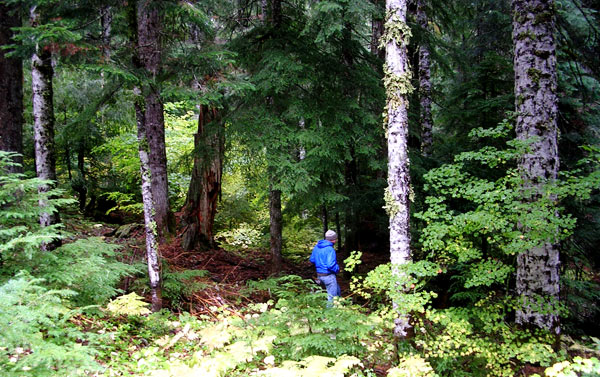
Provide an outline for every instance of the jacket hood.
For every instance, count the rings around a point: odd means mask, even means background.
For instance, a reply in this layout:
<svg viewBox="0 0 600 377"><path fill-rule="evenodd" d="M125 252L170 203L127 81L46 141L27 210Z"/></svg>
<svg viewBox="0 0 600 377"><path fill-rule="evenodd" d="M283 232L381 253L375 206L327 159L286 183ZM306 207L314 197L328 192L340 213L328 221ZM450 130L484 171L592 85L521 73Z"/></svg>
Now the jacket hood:
<svg viewBox="0 0 600 377"><path fill-rule="evenodd" d="M316 246L319 248L323 248L331 246L333 246L333 243L327 240L319 240Z"/></svg>

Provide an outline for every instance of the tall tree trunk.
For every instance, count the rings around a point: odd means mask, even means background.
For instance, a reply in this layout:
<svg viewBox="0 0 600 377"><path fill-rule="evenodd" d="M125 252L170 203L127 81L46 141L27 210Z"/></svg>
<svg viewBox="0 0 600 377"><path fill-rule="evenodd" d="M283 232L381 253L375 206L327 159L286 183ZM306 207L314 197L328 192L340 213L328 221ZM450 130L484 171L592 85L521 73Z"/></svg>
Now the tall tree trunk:
<svg viewBox="0 0 600 377"><path fill-rule="evenodd" d="M142 181L142 194L144 213L146 248L147 263L151 292L151 311L156 312L162 308L160 261L158 249L158 240L157 225L155 217L155 209L151 184L152 180L152 174L149 165L149 145L145 134L146 130L144 123L146 118L142 107L143 99L138 97L135 104L137 127L138 144L140 161L140 169Z"/></svg>
<svg viewBox="0 0 600 377"><path fill-rule="evenodd" d="M0 150L18 153L22 155L23 151L23 77L22 62L20 58L6 58L7 50L0 50L0 98L3 98L0 102ZM19 13L13 13L14 9L4 4L0 4L0 45L5 45L13 42L11 40L14 32L10 29L21 25ZM12 160L20 165L8 167L9 172L15 173L24 171L22 166L23 160L21 155Z"/></svg>
<svg viewBox="0 0 600 377"><path fill-rule="evenodd" d="M150 146L146 135L147 128L145 123L147 118L145 111L146 99L142 90L138 87L134 87L134 92L135 98L134 105L135 109L138 141L138 149L140 161L140 169L142 184L142 195L144 214L146 249L147 264L151 291L151 309L155 312L162 308L160 261L158 246L159 235L157 226L155 205L152 188L152 172L150 168L150 159L149 152ZM133 65L138 68L142 67L140 52L140 45L139 34L141 21L138 19L139 15L139 4L131 3L128 8L129 24L130 34L132 37L132 44L137 47L136 52L133 56ZM92 193L91 202L95 202L95 197Z"/></svg>
<svg viewBox="0 0 600 377"><path fill-rule="evenodd" d="M224 149L224 143L222 126L219 115L216 109L211 109L206 105L200 105L200 110L198 122L198 130L194 137L195 150L193 171L185 205L183 209L182 221L185 228L182 237L182 247L187 250L192 250L198 248L209 248L214 246L213 228L222 181L222 168Z"/></svg>
<svg viewBox="0 0 600 377"><path fill-rule="evenodd" d="M146 129L145 133L149 147L149 167L151 172L152 190L156 213L155 217L158 229L159 235L163 236L171 231L172 225L168 197L168 189L167 166L163 106L160 97L159 87L156 81L160 70L161 54L160 36L161 28L161 20L157 2L148 0L140 0L137 5L137 57L142 68L144 68L147 76L142 91L144 98L145 105L143 113L145 117L144 124Z"/></svg>
<svg viewBox="0 0 600 377"><path fill-rule="evenodd" d="M101 33L102 45L101 47L102 57L105 63L109 62L111 55L111 46L110 48L111 40L112 16L112 10L111 6L106 5L101 7Z"/></svg>
<svg viewBox="0 0 600 377"><path fill-rule="evenodd" d="M323 232L323 236L324 238L325 234L329 228L328 225L328 213L327 208L325 204L323 204L322 207L322 216Z"/></svg>
<svg viewBox="0 0 600 377"><path fill-rule="evenodd" d="M270 234L270 250L272 258L271 267L271 275L279 275L282 269L282 234L283 224L281 202L281 190L274 189L274 185L276 177L272 167L269 167L269 178L270 182L269 193ZM275 30L281 27L282 15L282 9L281 0L269 0L270 6L270 13L269 22ZM276 110L274 97L267 98L267 104L275 114ZM267 153L282 152L282 150L267 148Z"/></svg>
<svg viewBox="0 0 600 377"><path fill-rule="evenodd" d="M85 175L85 141L81 140L79 144L77 156L78 164L77 162L78 170L78 181L76 186L76 190L78 194L79 207L82 212L85 210L85 205L87 198L86 173Z"/></svg>
<svg viewBox="0 0 600 377"><path fill-rule="evenodd" d="M384 32L384 18L385 10L383 6L383 0L374 0L373 2L376 8L375 11L376 12L372 17L371 24L372 32L371 36L370 49L371 53L383 60L385 59L385 48L380 47L380 40Z"/></svg>
<svg viewBox="0 0 600 377"><path fill-rule="evenodd" d="M542 196L542 186L556 179L559 167L557 140L557 86L555 44L553 33L555 29L554 12L554 2L546 0L512 0L515 85L515 90L517 118L516 133L519 140L534 140L528 151L518 164L524 181L524 191L533 191L532 202ZM516 289L522 300L522 306L516 313L516 322L522 325L543 328L558 334L560 330L556 304L559 297L559 251L553 240L547 240L542 245L520 253L517 258L517 276ZM548 306L539 306L539 299L542 299Z"/></svg>
<svg viewBox="0 0 600 377"><path fill-rule="evenodd" d="M429 48L422 38L421 44L419 47L419 65L418 69L419 79L420 120L421 126L421 151L424 156L430 156L432 151L433 141L433 125L431 113L431 103L432 105L431 92L430 53ZM417 9L417 20L424 34L428 29L428 20L425 8L425 0L418 0Z"/></svg>
<svg viewBox="0 0 600 377"><path fill-rule="evenodd" d="M272 258L271 269L271 275L279 275L282 269L282 225L281 190L275 190L271 187L269 192L270 234L270 249Z"/></svg>
<svg viewBox="0 0 600 377"><path fill-rule="evenodd" d="M389 215L390 239L390 255L393 274L399 274L398 266L409 262L411 258L409 224L409 198L410 184L408 150L408 98L413 89L410 83L411 72L407 53L408 37L407 33L396 34L395 31L409 30L406 22L407 0L386 0L387 25L394 30L387 29L384 36L386 45L386 75L385 79L387 99L386 109L387 121L388 151L388 187L386 191L386 209ZM399 337L406 337L411 327L407 313L399 313L399 317L395 321L394 334ZM394 35L399 35L399 40L395 39ZM394 303L397 308L399 303Z"/></svg>
<svg viewBox="0 0 600 377"><path fill-rule="evenodd" d="M55 120L53 106L53 89L52 84L53 74L52 59L51 52L43 46L36 46L36 51L32 57L32 94L34 125L34 135L35 151L36 173L39 178L46 180L56 181L54 141L54 126ZM43 213L40 217L40 225L46 226L58 223L59 219L58 213ZM35 6L30 9L30 20L32 28L39 26L39 18ZM45 192L51 189L52 184L48 185L43 185L39 187L39 192ZM47 204L40 200L40 206L44 206Z"/></svg>
<svg viewBox="0 0 600 377"><path fill-rule="evenodd" d="M282 0L270 0L271 2L272 23L275 27L279 27L281 25L282 19Z"/></svg>
<svg viewBox="0 0 600 377"><path fill-rule="evenodd" d="M261 0L260 3L261 8L261 12L260 16L263 23L267 22L269 10L268 12L269 3L268 0Z"/></svg>

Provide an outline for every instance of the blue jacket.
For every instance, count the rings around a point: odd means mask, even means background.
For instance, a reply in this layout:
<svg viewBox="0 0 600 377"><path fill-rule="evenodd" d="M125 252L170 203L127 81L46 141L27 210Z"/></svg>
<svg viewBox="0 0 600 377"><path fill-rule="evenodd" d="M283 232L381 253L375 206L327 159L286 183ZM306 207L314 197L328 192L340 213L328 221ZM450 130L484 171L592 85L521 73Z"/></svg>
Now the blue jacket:
<svg viewBox="0 0 600 377"><path fill-rule="evenodd" d="M330 274L336 274L339 270L339 266L337 262L336 255L332 242L325 240L320 240L313 249L310 257L310 261L315 265L317 273Z"/></svg>

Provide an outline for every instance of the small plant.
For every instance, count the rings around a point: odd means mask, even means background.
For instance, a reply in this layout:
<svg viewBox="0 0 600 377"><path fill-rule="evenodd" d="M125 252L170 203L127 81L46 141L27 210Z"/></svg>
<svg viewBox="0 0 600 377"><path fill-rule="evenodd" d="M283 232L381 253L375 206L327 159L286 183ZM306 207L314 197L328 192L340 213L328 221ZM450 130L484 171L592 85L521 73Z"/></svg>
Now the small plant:
<svg viewBox="0 0 600 377"><path fill-rule="evenodd" d="M143 300L143 298L134 292L131 293L126 295L120 296L108 303L107 310L114 314L119 315L146 315L152 313L148 308L149 304Z"/></svg>
<svg viewBox="0 0 600 377"><path fill-rule="evenodd" d="M215 239L219 242L221 247L228 251L238 251L253 248L258 248L261 244L263 234L247 223L242 223L234 229L219 232L215 235Z"/></svg>
<svg viewBox="0 0 600 377"><path fill-rule="evenodd" d="M172 271L168 266L163 274L163 291L162 289L163 298L169 300L172 308L180 310L184 309L184 303L190 299L193 293L201 290L206 287L206 283L197 281L197 278L200 278L208 276L210 272L203 270L194 270Z"/></svg>

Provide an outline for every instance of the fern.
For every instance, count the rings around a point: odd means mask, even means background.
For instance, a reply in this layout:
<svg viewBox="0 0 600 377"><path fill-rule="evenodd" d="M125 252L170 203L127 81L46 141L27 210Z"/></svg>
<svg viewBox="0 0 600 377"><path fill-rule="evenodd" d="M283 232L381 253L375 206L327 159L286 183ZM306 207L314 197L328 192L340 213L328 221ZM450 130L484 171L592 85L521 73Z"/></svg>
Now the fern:
<svg viewBox="0 0 600 377"><path fill-rule="evenodd" d="M66 299L74 295L74 291L64 290L49 290L41 286L44 280L34 278L23 271L0 287L0 328L4 329L0 333L0 368L3 372L2 376L72 376L82 374L83 370L92 371L101 369L94 359L95 350L82 344L87 337L69 321L74 313L65 306Z"/></svg>
<svg viewBox="0 0 600 377"><path fill-rule="evenodd" d="M273 309L265 312L254 321L253 325L257 326L267 332L275 332L277 336L275 354L284 359L298 360L313 355L336 357L346 354L356 356L365 355L368 344L362 341L371 334L382 327L382 323L376 317L363 314L358 307L348 305L340 300L333 308L326 308L327 296L311 281L294 275L252 283L251 287L269 290L274 297L279 299Z"/></svg>
<svg viewBox="0 0 600 377"><path fill-rule="evenodd" d="M120 315L146 315L152 313L148 308L149 304L143 301L143 298L134 292L126 295L121 296L110 302L107 306L107 310L115 314Z"/></svg>

